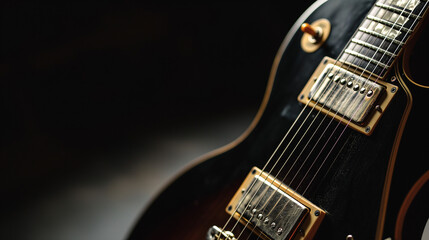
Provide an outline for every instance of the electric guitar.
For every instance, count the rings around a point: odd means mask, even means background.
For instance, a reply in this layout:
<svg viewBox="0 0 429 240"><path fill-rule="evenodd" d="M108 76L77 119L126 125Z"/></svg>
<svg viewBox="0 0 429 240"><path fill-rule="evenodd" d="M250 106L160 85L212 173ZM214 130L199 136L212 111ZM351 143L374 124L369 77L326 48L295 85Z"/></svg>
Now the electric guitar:
<svg viewBox="0 0 429 240"><path fill-rule="evenodd" d="M145 211L131 233L128 239L205 239L209 240L260 239L366 239L420 239L429 215L429 183L428 129L429 89L427 39L429 35L425 29L429 0L319 0L314 3L298 20L285 38L275 58L264 99L258 114L247 131L234 142L203 157L199 161L177 176L151 204Z"/></svg>

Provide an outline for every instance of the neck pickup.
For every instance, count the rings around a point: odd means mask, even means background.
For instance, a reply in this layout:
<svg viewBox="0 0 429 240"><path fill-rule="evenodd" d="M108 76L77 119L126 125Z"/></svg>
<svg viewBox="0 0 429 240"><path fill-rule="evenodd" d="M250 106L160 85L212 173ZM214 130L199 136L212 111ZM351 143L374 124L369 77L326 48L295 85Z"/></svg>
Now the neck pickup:
<svg viewBox="0 0 429 240"><path fill-rule="evenodd" d="M372 78L356 69L346 65L337 62L329 58L325 58L318 67L298 97L299 101L318 111L320 111L332 117L346 125L367 135L370 135L382 115L384 109L386 109L393 97L397 91L397 87L391 84L381 81L377 81L377 78Z"/></svg>

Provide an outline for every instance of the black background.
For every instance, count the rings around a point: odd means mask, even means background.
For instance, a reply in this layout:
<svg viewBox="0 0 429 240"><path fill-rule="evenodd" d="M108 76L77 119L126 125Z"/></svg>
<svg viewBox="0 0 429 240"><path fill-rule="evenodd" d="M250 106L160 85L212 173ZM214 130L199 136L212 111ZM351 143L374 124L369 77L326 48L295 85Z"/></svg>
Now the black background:
<svg viewBox="0 0 429 240"><path fill-rule="evenodd" d="M141 139L148 139L164 129L174 130L186 123L198 125L199 121L213 121L240 109L246 108L256 112L264 93L272 62L279 46L291 26L312 1L294 2L292 6L267 3L228 2L199 4L178 3L174 4L144 4L127 1L120 3L76 2L49 3L30 2L24 3L6 2L2 4L0 71L2 102L2 165L0 169L3 213L18 208L41 189L53 185L61 185L61 180L80 174L93 161L118 161L118 165L127 165L127 159L114 157L101 160L96 156L105 155L120 156L141 147Z"/></svg>

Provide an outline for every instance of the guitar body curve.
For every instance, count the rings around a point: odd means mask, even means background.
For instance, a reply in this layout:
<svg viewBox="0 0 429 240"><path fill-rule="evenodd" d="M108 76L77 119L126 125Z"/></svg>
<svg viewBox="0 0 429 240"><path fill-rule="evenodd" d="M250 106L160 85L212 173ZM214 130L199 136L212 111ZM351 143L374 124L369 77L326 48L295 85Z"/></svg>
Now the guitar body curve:
<svg viewBox="0 0 429 240"><path fill-rule="evenodd" d="M374 0L330 0L320 5L306 17L305 21L310 23L322 18L328 19L331 24L331 32L329 38L319 50L313 53L307 53L302 50L300 44L302 32L292 32L281 47L274 63L264 101L256 118L247 132L233 143L202 158L194 165L181 174L159 194L143 214L130 234L129 239L204 239L210 227L214 225L222 227L227 221L229 217L225 210L229 202L252 167L262 168L286 133L294 124L304 106L297 101L297 97L315 69L326 55L336 59L373 4ZM304 196L327 212L325 217L314 239L344 239L350 234L356 239L377 239L393 237L396 216L407 191L413 184L428 168L425 156L425 143L416 139L417 134L429 134L428 128L419 116L428 108L424 103L424 94L427 90L411 84L403 70L403 62L397 61L395 67L388 75L396 78L397 92L389 107L385 109L382 117L372 135L368 136L340 125L338 133L333 135L334 141L327 137L322 136L321 141L328 144L338 143L331 148L333 153L323 168L296 175L303 178L308 174L315 177ZM303 113L327 130L336 126L336 122L328 126L321 118L307 110ZM301 188L290 177L286 177L284 182L294 188ZM239 224L235 230L239 233L245 227ZM303 125L312 131L316 129L312 126ZM312 144L311 140L304 137L303 141ZM303 154L313 154L303 148ZM409 151L412 151L415 157L410 158ZM297 145L298 151L305 146ZM256 235L248 239L257 239Z"/></svg>

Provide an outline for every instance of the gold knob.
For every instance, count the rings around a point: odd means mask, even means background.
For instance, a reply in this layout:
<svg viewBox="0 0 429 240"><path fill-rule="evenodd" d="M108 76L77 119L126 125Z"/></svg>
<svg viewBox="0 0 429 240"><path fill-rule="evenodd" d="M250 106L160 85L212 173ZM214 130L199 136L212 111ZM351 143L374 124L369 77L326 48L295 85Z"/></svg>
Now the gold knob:
<svg viewBox="0 0 429 240"><path fill-rule="evenodd" d="M315 51L321 47L327 39L329 37L330 31L330 24L328 20L326 19L320 19L310 24L308 23L304 23L301 25L301 29L304 33L301 39L301 46L304 51L310 53Z"/></svg>
<svg viewBox="0 0 429 240"><path fill-rule="evenodd" d="M320 33L318 33L317 29L316 29L309 24L307 23L303 23L301 26L301 30L302 32L310 34L312 37L317 38L319 37Z"/></svg>

